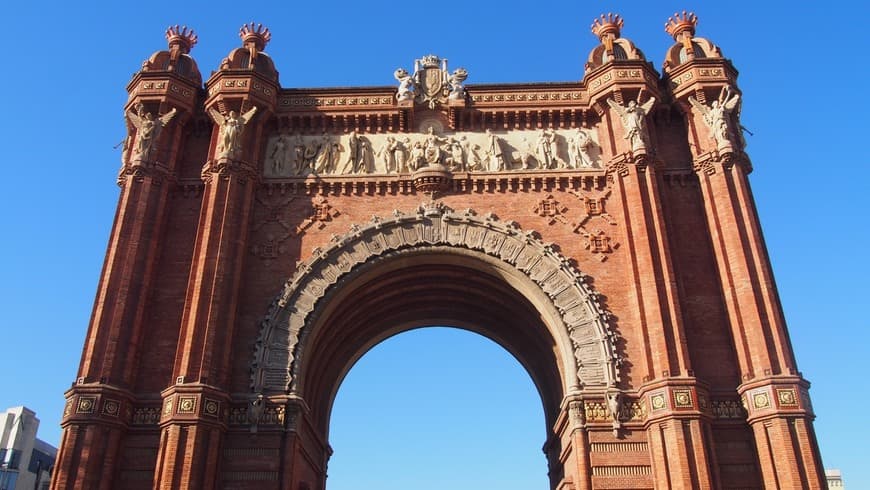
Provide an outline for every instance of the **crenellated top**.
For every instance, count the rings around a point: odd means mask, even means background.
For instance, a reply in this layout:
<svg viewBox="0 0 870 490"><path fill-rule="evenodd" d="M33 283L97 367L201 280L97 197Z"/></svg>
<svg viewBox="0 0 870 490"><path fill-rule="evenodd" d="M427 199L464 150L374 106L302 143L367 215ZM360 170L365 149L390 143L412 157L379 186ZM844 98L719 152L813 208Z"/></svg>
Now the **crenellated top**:
<svg viewBox="0 0 870 490"><path fill-rule="evenodd" d="M198 37L193 30L185 26L176 25L168 27L165 34L168 44L168 50L163 50L156 52L143 62L140 73L145 72L171 72L197 85L202 85L202 78L196 63L188 53L198 41Z"/></svg>

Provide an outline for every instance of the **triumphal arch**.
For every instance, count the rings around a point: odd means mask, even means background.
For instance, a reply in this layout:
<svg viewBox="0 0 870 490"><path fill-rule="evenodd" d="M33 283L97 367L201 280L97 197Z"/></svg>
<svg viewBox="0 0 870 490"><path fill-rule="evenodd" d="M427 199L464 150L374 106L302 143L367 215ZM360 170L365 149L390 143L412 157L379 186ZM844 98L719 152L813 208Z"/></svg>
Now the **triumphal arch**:
<svg viewBox="0 0 870 490"><path fill-rule="evenodd" d="M190 52L198 37L178 25L167 30L168 49L153 54L128 84L127 133L118 180L121 195L78 376L66 397L63 438L52 488L210 488L320 490L328 487L329 413L339 384L354 362L372 346L397 332L425 325L450 325L478 332L500 344L523 364L540 392L546 420L545 449L551 489L634 488L823 488L822 468L813 430L808 384L797 371L747 178L752 169L741 134L737 72L715 44L695 35L696 17L685 12L669 19L666 30L676 42L665 54L661 75L622 31L619 15L602 15L591 28L600 43L590 51L582 81L530 84L465 84L474 74L434 55L399 61L394 86L339 88L283 88L266 46L272 34L258 24L241 27L242 46L230 52L205 83Z"/></svg>

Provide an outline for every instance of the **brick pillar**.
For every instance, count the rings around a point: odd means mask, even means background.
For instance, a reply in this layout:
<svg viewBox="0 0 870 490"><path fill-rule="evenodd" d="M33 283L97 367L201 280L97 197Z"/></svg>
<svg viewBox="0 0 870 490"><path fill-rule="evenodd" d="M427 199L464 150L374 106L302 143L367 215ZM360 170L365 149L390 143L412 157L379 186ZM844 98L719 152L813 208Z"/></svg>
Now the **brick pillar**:
<svg viewBox="0 0 870 490"><path fill-rule="evenodd" d="M713 151L697 157L695 166L700 182L722 288L743 381L738 390L744 400L755 437L765 488L825 488L825 479L812 423L814 417L807 390L809 386L797 370L778 296L776 291L747 176L751 168L743 153L723 155Z"/></svg>
<svg viewBox="0 0 870 490"><path fill-rule="evenodd" d="M651 413L647 425L654 475L659 483L668 482L663 488L713 488L713 481L709 468L712 463L707 456L709 441L703 436L707 422L702 418L697 396L698 386L691 367L665 221L663 215L659 188L660 182L651 146L640 149L633 147L623 136L619 122L609 119L611 145L617 152L608 165L608 173L620 206L619 213L625 231L626 257L630 260L632 309L637 312L638 331L642 332L646 356L635 361L635 369L644 375L639 391L641 396L665 396L666 404ZM669 402L677 395L681 396L682 406ZM612 106L621 104L612 98L608 103Z"/></svg>
<svg viewBox="0 0 870 490"><path fill-rule="evenodd" d="M162 393L161 437L154 483L154 489L186 488L206 489L218 487L221 449L227 426L226 414L231 397L228 381L239 290L247 247L247 239L255 190L260 174L260 150L263 146L264 121L268 121L276 103L279 80L268 56L257 56L270 37L267 29L252 25L242 27L241 36L246 46L232 51L205 85L209 95L204 106L214 121L209 159L201 170L204 183L202 203L178 340L172 383Z"/></svg>
<svg viewBox="0 0 870 490"><path fill-rule="evenodd" d="M118 180L121 191L76 382L66 394L67 401L62 424L64 432L51 488L113 488L117 464L115 456L127 427L134 397L130 391L137 365L148 295L152 284L154 268L160 253L169 192L174 183L181 136L181 127L193 108L196 81L167 71L143 71L137 74L128 86L130 94L126 107L126 116L131 132L125 143L122 155L123 164Z"/></svg>

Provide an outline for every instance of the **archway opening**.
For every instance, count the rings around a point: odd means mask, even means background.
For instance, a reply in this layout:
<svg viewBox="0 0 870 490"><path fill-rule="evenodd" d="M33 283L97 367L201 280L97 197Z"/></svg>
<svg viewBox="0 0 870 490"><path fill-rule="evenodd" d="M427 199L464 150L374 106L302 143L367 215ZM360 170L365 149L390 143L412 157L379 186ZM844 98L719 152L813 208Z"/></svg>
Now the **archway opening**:
<svg viewBox="0 0 870 490"><path fill-rule="evenodd" d="M329 437L334 453L330 460L327 484L329 490L366 488L391 489L497 488L508 489L548 488L547 463L541 448L548 432L540 396L528 372L507 350L482 335L455 328L427 327L404 332L381 342L360 358L341 383L331 414Z"/></svg>

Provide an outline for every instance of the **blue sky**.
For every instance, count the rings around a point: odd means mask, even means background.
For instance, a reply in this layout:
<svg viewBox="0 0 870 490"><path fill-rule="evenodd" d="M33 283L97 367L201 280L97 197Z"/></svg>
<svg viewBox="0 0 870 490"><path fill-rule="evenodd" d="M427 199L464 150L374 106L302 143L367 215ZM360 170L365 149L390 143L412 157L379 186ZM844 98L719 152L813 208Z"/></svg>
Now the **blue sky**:
<svg viewBox="0 0 870 490"><path fill-rule="evenodd" d="M863 108L868 74L867 4L863 2L577 2L535 3L485 0L464 5L435 2L324 2L243 4L217 1L204 8L191 1L109 4L5 2L0 8L10 38L3 61L4 117L0 118L2 238L0 242L0 350L5 368L0 387L0 409L25 403L42 419L41 438L57 444L64 391L74 379L117 198L118 143L125 136L122 115L126 84L145 58L166 45L162 34L168 24L188 24L201 38L192 53L206 78L228 51L239 46L238 27L252 20L268 25L274 36L266 51L274 57L283 87L392 85L395 67L411 67L414 59L432 52L468 69L468 83L578 80L596 39L588 32L592 19L602 12L620 12L625 19L624 36L634 40L658 69L672 40L662 29L669 14L687 8L699 15L698 34L718 44L741 73L738 81L743 93L742 124L754 133L747 147L755 167L751 181L800 369L813 384L811 394L817 413L816 427L826 467L840 467L850 488L870 487L862 417L870 399L859 374L868 356L867 284L870 237L867 214L868 118ZM484 482L508 481L520 488L545 488L546 466L540 449L545 437L540 403L527 375L505 351L488 340L460 331L430 329L405 333L376 347L353 369L340 390L334 411L331 439L336 452L330 465L330 490L372 487L361 479L370 476L384 489L388 481L430 481L433 488L445 488L444 478L457 478L462 488L483 474ZM363 458L402 461L380 470ZM517 439L501 440L506 427ZM410 416L416 425L401 425ZM519 472L507 477L504 468Z"/></svg>

